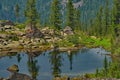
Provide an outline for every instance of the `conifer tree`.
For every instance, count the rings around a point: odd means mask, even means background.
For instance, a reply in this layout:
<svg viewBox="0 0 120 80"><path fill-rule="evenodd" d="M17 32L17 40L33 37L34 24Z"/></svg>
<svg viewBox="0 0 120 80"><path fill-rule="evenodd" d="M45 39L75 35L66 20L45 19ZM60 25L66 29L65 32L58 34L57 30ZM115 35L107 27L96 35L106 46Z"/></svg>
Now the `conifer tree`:
<svg viewBox="0 0 120 80"><path fill-rule="evenodd" d="M61 22L62 24L61 18L60 5L59 0L53 0L52 5L51 3L51 8L50 21L51 26L59 30L61 29Z"/></svg>
<svg viewBox="0 0 120 80"><path fill-rule="evenodd" d="M114 42L113 43L114 45L119 47L120 43L119 45L120 36L120 32L119 34L120 30L119 32L120 28L120 0L114 0L114 3L112 13L112 24L114 32L113 33L113 37L114 41L113 39ZM115 43L116 43L116 44L115 45Z"/></svg>
<svg viewBox="0 0 120 80"><path fill-rule="evenodd" d="M15 5L15 10L16 22L18 22L19 12L20 8L18 4Z"/></svg>
<svg viewBox="0 0 120 80"><path fill-rule="evenodd" d="M113 0L114 2L113 10L114 22L116 24L120 24L120 0Z"/></svg>
<svg viewBox="0 0 120 80"><path fill-rule="evenodd" d="M80 10L78 9L74 9L74 25L75 29L80 30L81 29L80 16Z"/></svg>
<svg viewBox="0 0 120 80"><path fill-rule="evenodd" d="M102 36L103 28L103 20L102 22L103 18L102 19L103 15L103 7L101 5L99 12L97 14L97 23L96 21L97 25L96 23L97 31L96 29L97 33L98 34L96 35L101 37Z"/></svg>
<svg viewBox="0 0 120 80"><path fill-rule="evenodd" d="M107 76L108 64L107 57L105 55L104 62L104 66L105 72L105 76Z"/></svg>
<svg viewBox="0 0 120 80"><path fill-rule="evenodd" d="M27 0L25 12L25 16L27 19L27 23L30 24L30 27L35 27L38 20L39 15L38 14L37 10L36 9L36 0Z"/></svg>
<svg viewBox="0 0 120 80"><path fill-rule="evenodd" d="M74 9L73 5L72 0L68 0L67 6L66 17L66 26L68 26L72 28L73 30L74 28Z"/></svg>
<svg viewBox="0 0 120 80"><path fill-rule="evenodd" d="M105 36L108 32L109 28L109 0L106 0L105 13L105 27L104 34Z"/></svg>

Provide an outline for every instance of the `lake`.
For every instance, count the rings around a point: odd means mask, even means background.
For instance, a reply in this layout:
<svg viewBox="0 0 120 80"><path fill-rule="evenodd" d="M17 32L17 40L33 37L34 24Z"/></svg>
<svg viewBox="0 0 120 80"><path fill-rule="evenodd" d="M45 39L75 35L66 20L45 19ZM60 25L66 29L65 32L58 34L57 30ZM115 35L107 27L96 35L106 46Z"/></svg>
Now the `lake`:
<svg viewBox="0 0 120 80"><path fill-rule="evenodd" d="M26 74L30 76L39 80L52 80L52 78L58 76L62 76L66 75L70 77L78 76L82 75L86 73L92 73L96 71L96 68L100 68L99 69L103 68L104 58L105 58L105 54L110 54L110 52L108 52L101 48L93 48L91 49L87 48L83 48L77 51L70 51L62 52L55 50L57 51L49 50L51 51L40 52L36 52L32 53L25 51L25 52L23 51L7 56L0 58L0 77L4 77L5 78L9 77L11 73L9 71L5 70L10 66L14 64L18 65L19 69L19 73ZM108 60L108 61L112 61L111 57L110 56L106 56Z"/></svg>

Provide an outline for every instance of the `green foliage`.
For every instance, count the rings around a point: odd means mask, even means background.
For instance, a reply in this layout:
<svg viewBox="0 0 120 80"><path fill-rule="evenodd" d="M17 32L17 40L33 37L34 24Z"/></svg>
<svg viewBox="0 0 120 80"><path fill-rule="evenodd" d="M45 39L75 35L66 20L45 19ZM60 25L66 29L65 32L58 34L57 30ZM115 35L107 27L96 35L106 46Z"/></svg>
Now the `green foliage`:
<svg viewBox="0 0 120 80"><path fill-rule="evenodd" d="M35 26L37 22L38 18L39 20L39 15L36 8L36 0L27 0L25 12L25 16L27 19L27 23L28 23Z"/></svg>
<svg viewBox="0 0 120 80"><path fill-rule="evenodd" d="M98 77L99 73L99 69L97 67L95 76Z"/></svg>
<svg viewBox="0 0 120 80"><path fill-rule="evenodd" d="M59 0L53 0L52 4L51 5L51 9L50 18L50 22L51 26L59 30L61 29L61 22L62 24L61 18L60 5Z"/></svg>
<svg viewBox="0 0 120 80"><path fill-rule="evenodd" d="M16 20L17 22L18 20L20 8L18 4L16 4L15 8L15 12Z"/></svg>
<svg viewBox="0 0 120 80"><path fill-rule="evenodd" d="M60 41L58 41L57 44L59 47L70 47L74 45L75 44L68 42L70 41L64 40Z"/></svg>
<svg viewBox="0 0 120 80"><path fill-rule="evenodd" d="M107 76L108 67L108 63L107 58L105 55L104 64L105 76Z"/></svg>
<svg viewBox="0 0 120 80"><path fill-rule="evenodd" d="M9 40L15 41L19 41L19 37L15 34L9 34L12 35L6 38L7 42Z"/></svg>
<svg viewBox="0 0 120 80"><path fill-rule="evenodd" d="M17 28L21 29L25 29L25 24L17 24L16 27Z"/></svg>
<svg viewBox="0 0 120 80"><path fill-rule="evenodd" d="M74 25L75 29L80 30L81 30L81 26L80 17L80 10L78 9L74 9Z"/></svg>
<svg viewBox="0 0 120 80"><path fill-rule="evenodd" d="M67 41L68 41L76 45L76 44L80 44L80 42L79 35L72 35L67 37Z"/></svg>
<svg viewBox="0 0 120 80"><path fill-rule="evenodd" d="M68 0L67 6L66 19L66 26L68 26L72 28L73 30L74 28L74 9L73 5L72 0Z"/></svg>
<svg viewBox="0 0 120 80"><path fill-rule="evenodd" d="M108 65L107 58L105 57L104 63L104 67L103 68L98 70L98 68L96 69L96 73L92 74L87 74L87 77L94 78L101 78L99 79L104 78L115 78L119 79L120 77L120 70L119 66L120 68L120 63L115 61L114 62L110 62ZM85 76L86 78L86 75ZM88 75L89 75L89 76L88 77Z"/></svg>
<svg viewBox="0 0 120 80"><path fill-rule="evenodd" d="M113 0L114 3L113 8L113 12L114 10L113 14L113 18L114 16L113 20L115 24L120 24L119 17L120 19L120 1L118 0Z"/></svg>

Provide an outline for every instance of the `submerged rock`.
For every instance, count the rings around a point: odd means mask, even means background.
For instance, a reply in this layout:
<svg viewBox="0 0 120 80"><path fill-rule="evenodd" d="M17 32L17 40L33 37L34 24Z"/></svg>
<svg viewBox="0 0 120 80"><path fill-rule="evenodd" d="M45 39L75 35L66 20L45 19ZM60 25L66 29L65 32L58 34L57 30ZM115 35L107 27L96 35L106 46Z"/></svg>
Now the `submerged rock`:
<svg viewBox="0 0 120 80"><path fill-rule="evenodd" d="M7 70L11 72L18 72L19 70L18 65L14 64L15 65L10 66Z"/></svg>
<svg viewBox="0 0 120 80"><path fill-rule="evenodd" d="M10 80L35 80L33 79L29 76L25 74L18 73L14 73L7 79Z"/></svg>

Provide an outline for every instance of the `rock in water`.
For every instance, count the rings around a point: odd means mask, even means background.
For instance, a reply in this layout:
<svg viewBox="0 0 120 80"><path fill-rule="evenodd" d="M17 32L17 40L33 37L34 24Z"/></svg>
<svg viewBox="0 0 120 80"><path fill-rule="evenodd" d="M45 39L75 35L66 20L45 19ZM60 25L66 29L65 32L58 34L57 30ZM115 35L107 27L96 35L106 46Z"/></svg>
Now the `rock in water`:
<svg viewBox="0 0 120 80"><path fill-rule="evenodd" d="M18 73L14 73L7 79L10 80L35 80L33 79L29 76L25 74Z"/></svg>
<svg viewBox="0 0 120 80"><path fill-rule="evenodd" d="M15 65L10 66L7 70L11 72L18 72L19 70L18 65L14 64Z"/></svg>

